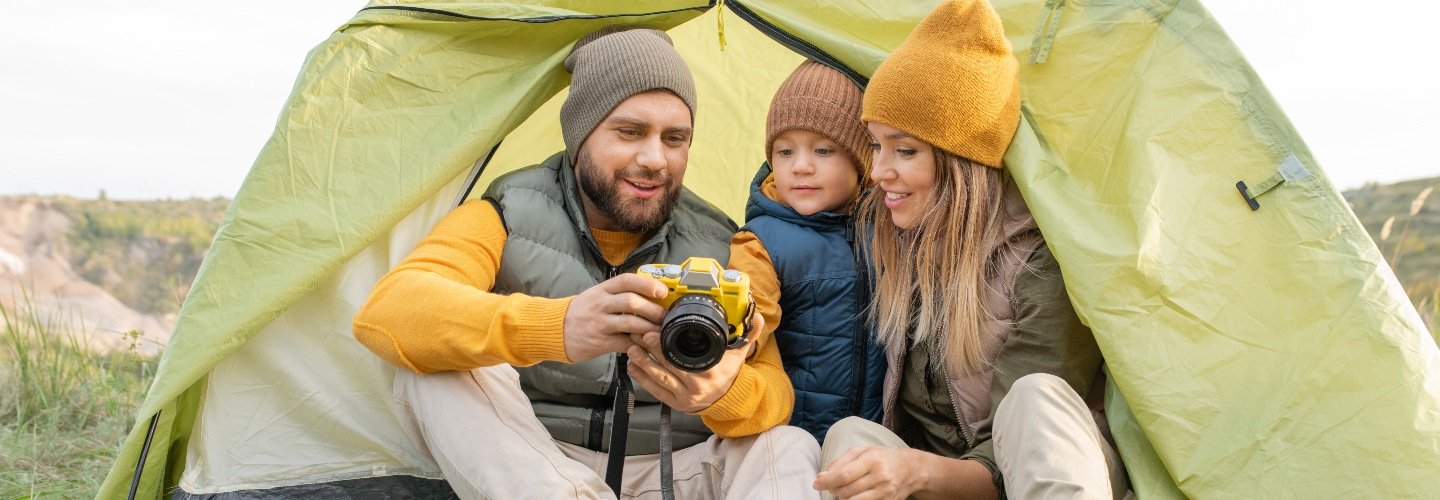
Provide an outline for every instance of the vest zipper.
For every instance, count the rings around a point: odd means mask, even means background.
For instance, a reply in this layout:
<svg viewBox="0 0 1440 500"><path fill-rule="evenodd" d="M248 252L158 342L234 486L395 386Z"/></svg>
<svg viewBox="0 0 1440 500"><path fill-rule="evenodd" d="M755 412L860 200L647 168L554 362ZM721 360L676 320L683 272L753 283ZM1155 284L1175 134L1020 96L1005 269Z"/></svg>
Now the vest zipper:
<svg viewBox="0 0 1440 500"><path fill-rule="evenodd" d="M868 372L867 361L867 344L869 339L864 324L863 312L868 295L868 279L863 274L864 268L861 255L854 248L854 225L847 222L845 233L847 244L851 247L859 286L855 294L856 309L861 318L857 318L854 342L854 362L852 362L852 385L850 415L860 415L865 393L865 380Z"/></svg>
<svg viewBox="0 0 1440 500"><path fill-rule="evenodd" d="M603 404L592 409L589 433L587 439L588 448L599 451L604 442L605 416L611 408ZM617 365L617 371L612 374L612 379L606 391L606 397L607 401L613 401L615 396L621 385L619 368ZM607 266L606 279L610 279L620 274L620 268L615 266ZM634 409L634 391L627 391L627 408Z"/></svg>
<svg viewBox="0 0 1440 500"><path fill-rule="evenodd" d="M624 266L630 265L635 258L650 253L659 243L655 243L643 248L638 248L630 254L621 266L610 265L605 259L594 240L588 237L583 230L578 230L578 236L584 242L598 263L603 263L606 267L605 280L610 279L620 275ZM611 408L605 405L592 408L589 432L587 438L587 448L599 451L604 441L604 425L606 414ZM612 379L606 391L606 399L612 402L621 384L620 377L625 375L617 364L617 371L612 375ZM627 394L627 410L633 411L635 404L635 394L631 389Z"/></svg>
<svg viewBox="0 0 1440 500"><path fill-rule="evenodd" d="M964 413L961 410L953 386L950 382L950 377L948 374L948 369L942 359L941 367L941 371L943 382L950 397L952 408L956 413L957 425L962 437L965 441L967 446L967 451L975 446L974 438L970 435L967 420Z"/></svg>

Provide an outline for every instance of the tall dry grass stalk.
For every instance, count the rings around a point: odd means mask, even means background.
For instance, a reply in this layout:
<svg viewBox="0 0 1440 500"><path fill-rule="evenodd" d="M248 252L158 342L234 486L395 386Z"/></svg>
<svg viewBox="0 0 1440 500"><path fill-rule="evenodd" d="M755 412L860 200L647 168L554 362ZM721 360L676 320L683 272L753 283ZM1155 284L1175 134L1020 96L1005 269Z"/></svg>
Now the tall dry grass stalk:
<svg viewBox="0 0 1440 500"><path fill-rule="evenodd" d="M1407 295L1419 298L1416 307L1433 337L1440 343L1440 276L1428 283L1431 288L1428 292L1423 289L1428 284L1418 277L1407 286ZM1436 189L1433 185L1420 191L1411 202L1403 224L1395 238L1389 263L1392 270L1399 274L1401 258L1407 254L1407 236L1410 225L1425 207L1429 197ZM1398 216L1392 215L1385 220L1379 234L1381 241L1389 241Z"/></svg>
<svg viewBox="0 0 1440 500"><path fill-rule="evenodd" d="M1405 237L1411 223L1423 207L1427 199L1434 189L1432 185L1421 191L1412 201L1408 215L1396 241L1391 260L1390 260L1392 268L1398 270L1399 262L1405 242ZM1393 221L1393 215L1391 220L1387 220L1385 229L1389 229ZM1387 230L1382 230L1382 240L1386 239Z"/></svg>

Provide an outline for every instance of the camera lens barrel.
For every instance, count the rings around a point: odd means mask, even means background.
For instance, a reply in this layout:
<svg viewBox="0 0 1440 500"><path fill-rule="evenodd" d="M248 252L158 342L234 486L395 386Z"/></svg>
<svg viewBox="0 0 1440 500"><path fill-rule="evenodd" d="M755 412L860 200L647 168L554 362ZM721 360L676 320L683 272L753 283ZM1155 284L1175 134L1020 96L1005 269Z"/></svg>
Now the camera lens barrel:
<svg viewBox="0 0 1440 500"><path fill-rule="evenodd" d="M666 360L680 369L692 372L703 372L718 363L726 350L729 328L726 321L725 312L720 303L710 296L699 294L690 294L681 297L672 304L664 318L661 331L661 350Z"/></svg>

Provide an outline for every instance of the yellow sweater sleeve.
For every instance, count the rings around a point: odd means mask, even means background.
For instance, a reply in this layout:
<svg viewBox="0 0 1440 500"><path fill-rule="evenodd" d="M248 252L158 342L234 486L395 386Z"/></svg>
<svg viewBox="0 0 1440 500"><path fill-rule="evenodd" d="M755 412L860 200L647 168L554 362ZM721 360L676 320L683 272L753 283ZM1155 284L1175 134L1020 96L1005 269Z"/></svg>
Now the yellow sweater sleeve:
<svg viewBox="0 0 1440 500"><path fill-rule="evenodd" d="M731 243L730 267L747 273L751 280L751 290L758 312L764 319L764 328L751 340L756 346L756 352L744 365L728 392L712 405L699 413L706 425L719 436L729 438L753 435L788 422L794 405L794 392L790 381L782 366L780 354L772 336L780 321L781 313L778 303L779 287L778 278L765 248L753 233L741 232L735 235Z"/></svg>
<svg viewBox="0 0 1440 500"><path fill-rule="evenodd" d="M553 299L516 294L504 295L489 292L495 282L507 236L502 220L491 203L477 199L463 204L444 217L401 263L381 278L354 319L353 332L358 341L390 363L422 373L449 370L463 370L505 363L526 367L545 360L569 361L564 351L563 334L564 317L571 298Z"/></svg>

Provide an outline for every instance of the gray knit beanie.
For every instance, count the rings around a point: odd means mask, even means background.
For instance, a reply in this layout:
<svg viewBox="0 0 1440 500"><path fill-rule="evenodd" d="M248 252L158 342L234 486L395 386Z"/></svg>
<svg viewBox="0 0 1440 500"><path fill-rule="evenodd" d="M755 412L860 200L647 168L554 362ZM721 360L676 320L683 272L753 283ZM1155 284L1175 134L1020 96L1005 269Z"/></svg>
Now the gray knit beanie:
<svg viewBox="0 0 1440 500"><path fill-rule="evenodd" d="M585 36L578 41L565 61L565 67L572 75L570 92L560 111L560 122L567 155L572 162L576 161L579 147L595 128L618 104L631 96L651 90L664 89L676 94L690 109L692 125L696 107L695 88L690 70L674 48L669 37L662 32L651 29L610 26Z"/></svg>

